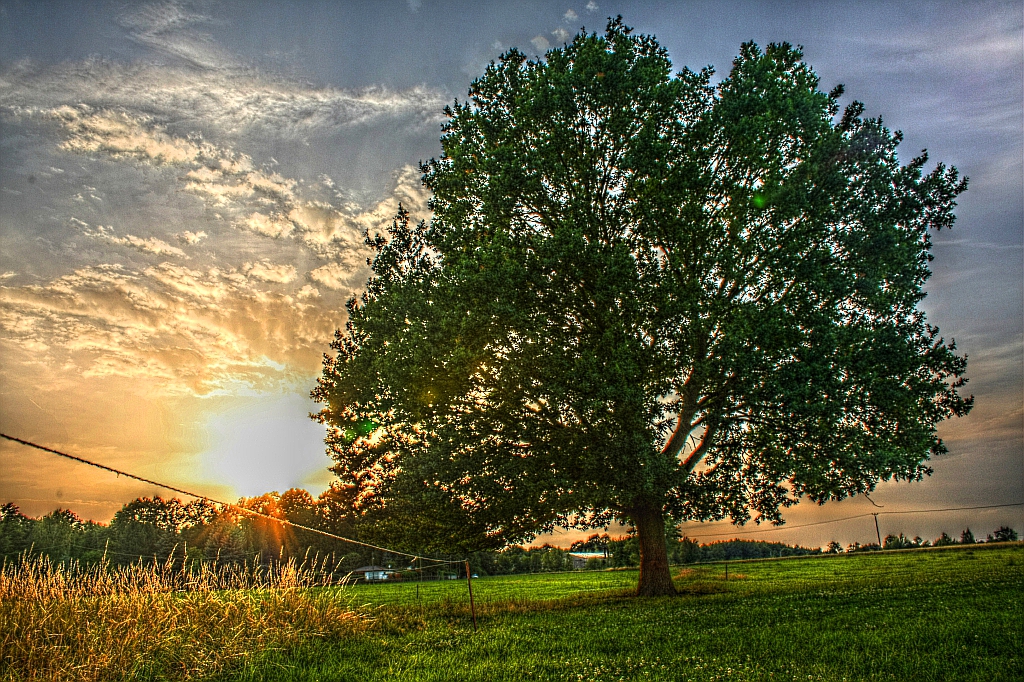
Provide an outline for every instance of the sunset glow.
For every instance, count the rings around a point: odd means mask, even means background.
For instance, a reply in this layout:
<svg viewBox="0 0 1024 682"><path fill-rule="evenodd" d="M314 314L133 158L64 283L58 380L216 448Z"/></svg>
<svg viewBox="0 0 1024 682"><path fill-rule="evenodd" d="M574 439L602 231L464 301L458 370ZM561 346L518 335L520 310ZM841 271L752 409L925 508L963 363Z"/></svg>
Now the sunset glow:
<svg viewBox="0 0 1024 682"><path fill-rule="evenodd" d="M923 306L932 322L969 357L967 392L977 396L973 413L940 428L951 453L933 463L936 475L918 484L882 485L872 499L890 509L1024 502L1024 324L1022 71L1024 46L1019 5L984 4L969 11L953 3L908 7L896 18L880 2L809 11L786 4L768 13L752 2L688 3L669 12L654 3L505 4L401 2L350 7L348 3L43 3L0 0L0 423L4 432L151 478L231 499L299 487L318 495L332 480L321 427L307 416L320 408L308 398L335 330L345 324L345 300L361 291L368 273L363 233L382 231L402 204L417 221L430 215L417 163L438 155L443 112L500 53L514 45L533 56L585 27L594 31L620 11L637 31L657 35L678 69L714 64L723 75L742 40L801 43L826 92L839 82L890 128L904 131L904 163L926 146L931 156L971 177L953 231L933 234L933 274ZM84 518L106 521L126 501L161 491L0 441L0 496L34 517L67 506ZM889 531L926 535L974 523L982 534L1004 524L1021 528L1024 508L894 522ZM874 529L859 523L778 535L782 541L813 543L874 537ZM802 504L785 515L792 525L874 509L860 498L821 508Z"/></svg>

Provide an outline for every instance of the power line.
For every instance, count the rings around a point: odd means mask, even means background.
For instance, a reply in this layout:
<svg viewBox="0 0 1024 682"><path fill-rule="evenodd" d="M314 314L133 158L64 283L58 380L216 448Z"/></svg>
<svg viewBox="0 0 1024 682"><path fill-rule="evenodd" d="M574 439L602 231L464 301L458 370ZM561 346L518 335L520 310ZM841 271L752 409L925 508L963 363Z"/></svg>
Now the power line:
<svg viewBox="0 0 1024 682"><path fill-rule="evenodd" d="M192 492L142 477L79 457L9 435L0 432L0 437L23 445L41 450L81 463L152 485L239 511L252 516L277 522L283 525L310 532L367 548L406 557L431 561L440 564L458 564L463 562L437 559L421 555L407 553L367 543L338 535L252 510L230 503L217 500L211 497Z"/></svg>
<svg viewBox="0 0 1024 682"><path fill-rule="evenodd" d="M1012 503L993 505L986 505L965 507L947 508L935 509L913 510L878 512L879 515L896 514L923 513L943 512L969 510L987 509L1020 506L1024 506L1024 502Z"/></svg>
<svg viewBox="0 0 1024 682"><path fill-rule="evenodd" d="M851 516L791 526L780 526L766 529L747 531L743 531L744 534L760 534L778 532L834 523L868 517L868 516L943 512L1001 508L1009 507L1024 506L1024 502L993 505L984 505L964 507L912 510L873 512L869 512ZM712 534L696 533L701 537L723 537L733 535L740 531L731 531L733 532Z"/></svg>
<svg viewBox="0 0 1024 682"><path fill-rule="evenodd" d="M245 514L277 522L281 524L371 549L416 559L428 560L440 564L461 564L461 561L445 560L403 552L363 542L261 513L203 495L172 486L139 476L9 435L0 432L0 437L15 442L123 476L192 497L237 510ZM888 515L961 511L1024 506L1024 502L1014 503L947 508L873 512L868 512L851 516L791 526L780 526L761 530L743 531L747 535L787 531L863 518L874 515ZM698 533L702 537L723 537L736 535L737 530L724 533Z"/></svg>

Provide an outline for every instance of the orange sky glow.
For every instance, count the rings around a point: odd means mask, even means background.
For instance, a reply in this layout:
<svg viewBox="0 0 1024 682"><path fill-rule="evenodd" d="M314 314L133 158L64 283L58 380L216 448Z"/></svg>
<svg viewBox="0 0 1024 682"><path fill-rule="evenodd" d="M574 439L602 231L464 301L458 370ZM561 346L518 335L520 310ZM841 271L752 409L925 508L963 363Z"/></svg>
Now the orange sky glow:
<svg viewBox="0 0 1024 682"><path fill-rule="evenodd" d="M60 22L27 4L0 2L0 431L222 500L299 487L318 495L332 480L321 427L307 416L319 407L308 398L335 329L344 324L344 301L361 290L368 273L363 232L383 231L401 204L417 219L430 217L416 162L438 155L442 111L496 55L513 44L541 49L578 30L565 10L534 2L527 12L397 4L389 11L296 3L285 26L240 16L229 2L200 11L178 2L94 6L80 23L65 6ZM642 32L656 33L678 66L727 65L741 40L802 42L827 91L837 82L906 135L906 154L923 148L972 177L954 231L935 235L933 275L923 308L969 358L967 390L978 398L974 412L939 429L951 452L933 463L935 474L922 483L881 484L870 501L862 497L820 507L803 503L785 513L791 530L685 523L682 531L705 542L735 536L812 545L875 541L871 517L802 528L796 526L872 512L1024 502L1024 281L1022 184L1024 42L1019 14L999 5L933 23L911 11L893 27L876 13L814 18L780 7L777 18L740 1L707 5L724 14L714 26L662 16L653 4L641 3L625 19ZM106 521L128 500L171 493L0 440L0 502L13 501L31 517L68 507L83 518ZM930 538L970 526L980 537L1005 524L1024 532L1024 506L998 509L881 517L882 532ZM383 39L396 31L435 33L444 53ZM570 4L592 30L618 8ZM330 42L355 21L371 38ZM589 533L572 531L538 538L565 546ZM269 8L253 3L253 17Z"/></svg>

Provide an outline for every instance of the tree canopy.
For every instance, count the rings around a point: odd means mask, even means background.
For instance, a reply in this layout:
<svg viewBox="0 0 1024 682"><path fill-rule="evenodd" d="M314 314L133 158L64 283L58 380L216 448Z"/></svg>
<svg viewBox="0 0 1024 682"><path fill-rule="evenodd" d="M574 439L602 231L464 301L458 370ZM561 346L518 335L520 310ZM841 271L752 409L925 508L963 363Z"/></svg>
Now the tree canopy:
<svg viewBox="0 0 1024 682"><path fill-rule="evenodd" d="M313 396L321 402L336 473L369 505L427 497L482 543L516 542L557 525L603 526L615 517L635 526L641 544L640 594L671 593L664 541L664 521L722 519L780 522L782 510L804 497L820 503L870 491L883 479L917 480L930 472L925 461L944 450L935 425L970 409L972 400L960 395L967 363L918 309L929 272L930 231L951 227L956 196L967 188L955 169L939 164L927 173L925 152L902 166L896 154L901 135L866 117L859 101L840 109L841 87L821 92L818 77L790 44L743 44L728 76L715 84L712 69L673 71L665 48L614 19L603 35L582 33L536 62L513 48L471 85L469 100L447 107L440 157L422 165L424 185L433 192L431 220L413 224L402 210L386 235L366 235L375 253L366 292L348 303L348 325L338 333Z"/></svg>

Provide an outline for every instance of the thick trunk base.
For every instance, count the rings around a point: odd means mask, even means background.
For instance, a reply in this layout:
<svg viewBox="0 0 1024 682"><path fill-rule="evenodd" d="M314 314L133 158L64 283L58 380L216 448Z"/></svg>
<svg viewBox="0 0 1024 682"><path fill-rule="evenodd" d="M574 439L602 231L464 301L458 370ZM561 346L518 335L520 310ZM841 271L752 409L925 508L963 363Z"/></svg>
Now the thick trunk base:
<svg viewBox="0 0 1024 682"><path fill-rule="evenodd" d="M677 593L671 578L667 554L664 517L659 509L650 508L635 511L631 517L637 532L640 550L640 566L637 596L645 597L674 595Z"/></svg>

